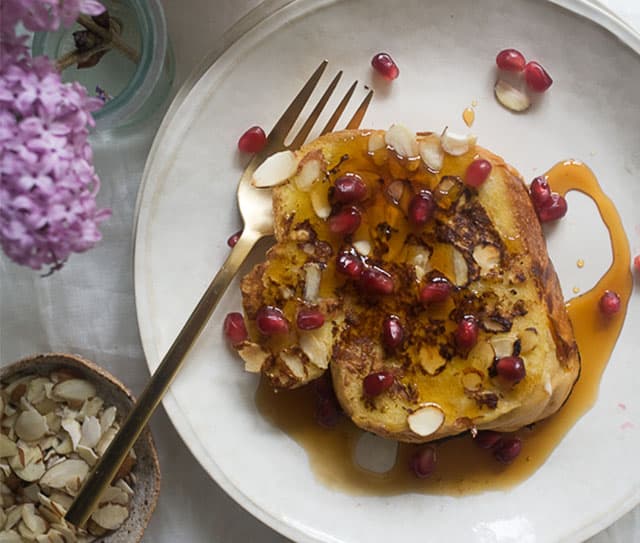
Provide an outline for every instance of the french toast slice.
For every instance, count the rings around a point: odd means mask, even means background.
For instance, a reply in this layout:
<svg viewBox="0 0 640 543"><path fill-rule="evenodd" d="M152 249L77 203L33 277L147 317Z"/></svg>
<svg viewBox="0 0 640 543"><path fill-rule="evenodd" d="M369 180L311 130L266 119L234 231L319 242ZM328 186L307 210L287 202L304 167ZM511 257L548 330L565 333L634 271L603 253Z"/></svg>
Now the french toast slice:
<svg viewBox="0 0 640 543"><path fill-rule="evenodd" d="M249 371L261 371L277 389L296 388L330 371L338 400L355 425L379 435L407 442L425 442L471 430L512 431L552 415L565 402L580 372L579 354L555 272L548 256L541 228L520 175L499 157L476 145L474 140L429 133L413 134L397 124L388 131L370 130L334 132L313 141L296 152L297 172L272 189L276 242L263 261L241 280L243 303L251 339L237 347ZM288 324L286 333L260 334L255 320L264 307L277 308ZM335 181L346 174L357 174L367 187L354 203L336 192ZM487 180L477 188L465 184L467 166L481 157L493 166ZM303 331L296 324L298 313L309 308L324 316L323 326ZM498 360L516 357L524 368L517 379L508 379L496 369ZM434 208L425 223L412 207L417 194L427 194ZM441 301L422 300L424 286L438 282L449 286ZM463 320L473 321L478 341L462 343L456 333ZM385 342L383 328L390 317L400 324L402 341ZM384 376L385 386L373 394L362 384L373 375ZM360 218L356 221L336 219L348 207Z"/></svg>

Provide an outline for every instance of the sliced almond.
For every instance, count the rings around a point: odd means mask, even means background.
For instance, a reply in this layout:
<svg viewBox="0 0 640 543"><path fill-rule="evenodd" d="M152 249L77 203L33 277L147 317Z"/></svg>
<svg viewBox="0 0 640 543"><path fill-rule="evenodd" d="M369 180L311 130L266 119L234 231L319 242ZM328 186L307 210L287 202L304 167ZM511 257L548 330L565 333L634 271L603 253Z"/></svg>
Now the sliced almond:
<svg viewBox="0 0 640 543"><path fill-rule="evenodd" d="M65 488L73 484L78 478L81 482L85 478L89 470L89 466L84 460L76 459L66 459L54 466L45 473L40 481L42 485L58 489Z"/></svg>
<svg viewBox="0 0 640 543"><path fill-rule="evenodd" d="M389 128L385 134L385 142L388 146L392 147L397 154L402 157L409 158L417 156L419 152L416 134L410 130L405 126L401 124L394 124Z"/></svg>
<svg viewBox="0 0 640 543"><path fill-rule="evenodd" d="M115 486L121 489L128 494L130 495L128 496L133 496L134 493L130 486L123 480L120 480L116 481Z"/></svg>
<svg viewBox="0 0 640 543"><path fill-rule="evenodd" d="M101 431L104 432L115 422L117 411L115 406L112 406L104 410L104 411L100 416L100 421Z"/></svg>
<svg viewBox="0 0 640 543"><path fill-rule="evenodd" d="M442 167L444 159L444 150L442 147L440 137L436 134L429 134L420 139L418 144L420 157L427 167L434 172L439 172Z"/></svg>
<svg viewBox="0 0 640 543"><path fill-rule="evenodd" d="M18 443L18 454L10 459L10 464L15 474L24 481L29 482L37 481L44 474L45 470L42 453L39 447L31 447L25 443Z"/></svg>
<svg viewBox="0 0 640 543"><path fill-rule="evenodd" d="M46 420L47 426L52 433L56 433L60 430L61 424L61 417L57 413L56 411L52 411L48 413L44 416Z"/></svg>
<svg viewBox="0 0 640 543"><path fill-rule="evenodd" d="M476 391L481 389L482 387L484 377L481 371L471 368L466 368L463 374L461 379L462 383L464 389L468 391Z"/></svg>
<svg viewBox="0 0 640 543"><path fill-rule="evenodd" d="M18 451L17 446L14 441L10 439L4 434L0 434L0 457L10 457L16 455Z"/></svg>
<svg viewBox="0 0 640 543"><path fill-rule="evenodd" d="M38 495L40 492L39 484L33 483L21 489L23 497L31 502L38 502Z"/></svg>
<svg viewBox="0 0 640 543"><path fill-rule="evenodd" d="M91 416L95 417L99 413L103 406L104 402L100 397L96 396L86 401L83 405L80 411L80 416Z"/></svg>
<svg viewBox="0 0 640 543"><path fill-rule="evenodd" d="M298 379L303 379L306 375L303 363L299 354L289 351L285 349L278 354L280 358L291 372L294 377Z"/></svg>
<svg viewBox="0 0 640 543"><path fill-rule="evenodd" d="M331 206L328 197L328 193L324 186L318 185L310 194L312 207L317 216L322 219L325 219L329 217L331 213Z"/></svg>
<svg viewBox="0 0 640 543"><path fill-rule="evenodd" d="M426 247L415 245L411 245L408 250L408 260L413 264L417 282L421 282L425 275L431 268L429 262L431 255L431 251Z"/></svg>
<svg viewBox="0 0 640 543"><path fill-rule="evenodd" d="M493 245L487 244L477 245L473 251L473 257L480 267L481 275L485 275L492 271L495 268L499 266L501 258L500 250Z"/></svg>
<svg viewBox="0 0 640 543"><path fill-rule="evenodd" d="M18 505L5 512L6 512L6 522L5 520L4 530L11 530L15 526L21 521L22 505Z"/></svg>
<svg viewBox="0 0 640 543"><path fill-rule="evenodd" d="M92 515L91 519L104 529L109 530L114 530L120 527L129 515L127 508L123 506L115 504L108 504L98 508Z"/></svg>
<svg viewBox="0 0 640 543"><path fill-rule="evenodd" d="M10 530L5 527L5 531L0 532L0 543L23 543L22 536L17 532L13 530Z"/></svg>
<svg viewBox="0 0 640 543"><path fill-rule="evenodd" d="M82 438L82 430L79 422L74 419L68 418L61 421L61 426L67 433L71 441L72 446L72 450L76 450L76 449ZM61 454L67 454L59 451L57 451Z"/></svg>
<svg viewBox="0 0 640 543"><path fill-rule="evenodd" d="M112 427L108 429L108 430L104 432L100 440L95 449L95 452L99 455L97 456L102 456L108 447L115 436L117 432L116 427Z"/></svg>
<svg viewBox="0 0 640 543"><path fill-rule="evenodd" d="M26 399L33 405L42 401L46 398L45 385L50 383L49 379L42 377L37 377L30 380L27 386Z"/></svg>
<svg viewBox="0 0 640 543"><path fill-rule="evenodd" d="M299 346L313 364L322 369L328 368L331 354L330 350L332 342L332 334L331 332L332 324L327 321L324 325L314 330L306 331L300 331L299 336Z"/></svg>
<svg viewBox="0 0 640 543"><path fill-rule="evenodd" d="M496 358L501 358L508 357L513 355L514 345L517 338L513 336L509 335L497 335L490 338L489 341L493 349Z"/></svg>
<svg viewBox="0 0 640 543"><path fill-rule="evenodd" d="M309 302L315 302L318 298L320 287L322 273L321 272L321 268L319 263L312 262L304 265L303 268L305 273L304 294L304 299Z"/></svg>
<svg viewBox="0 0 640 543"><path fill-rule="evenodd" d="M22 412L18 417L15 424L15 430L18 437L26 441L38 441L48 430L45 418L34 409L30 409L30 410Z"/></svg>
<svg viewBox="0 0 640 543"><path fill-rule="evenodd" d="M464 286L467 284L469 277L468 271L468 267L467 263L462 254L458 249L452 247L452 253L454 276L454 281L457 286Z"/></svg>
<svg viewBox="0 0 640 543"><path fill-rule="evenodd" d="M382 149L386 147L385 140L385 134L380 132L374 132L369 136L368 143L368 152L372 153Z"/></svg>
<svg viewBox="0 0 640 543"><path fill-rule="evenodd" d="M237 349L239 356L245 361L245 371L254 373L258 373L271 355L269 352L256 343L248 341L244 341Z"/></svg>
<svg viewBox="0 0 640 543"><path fill-rule="evenodd" d="M252 183L255 187L262 188L272 187L281 184L295 174L298 167L298 160L293 152L289 150L285 150L274 154L268 157L255 171L252 178Z"/></svg>
<svg viewBox="0 0 640 543"><path fill-rule="evenodd" d="M111 486L104 491L99 500L99 505L102 505L108 503L123 505L125 506L129 504L130 498L129 494L120 488Z"/></svg>
<svg viewBox="0 0 640 543"><path fill-rule="evenodd" d="M401 200L405 190L405 182L402 180L394 180L387 186L386 192L394 204L399 204Z"/></svg>
<svg viewBox="0 0 640 543"><path fill-rule="evenodd" d="M75 450L77 446L74 446L72 440L69 436L65 436L60 443L54 446L54 450L57 454L62 455L67 455Z"/></svg>
<svg viewBox="0 0 640 543"><path fill-rule="evenodd" d="M48 541L45 540L45 543L71 543L71 540L66 540L60 531L54 529L50 529L47 534ZM39 540L38 543L42 543Z"/></svg>
<svg viewBox="0 0 640 543"><path fill-rule="evenodd" d="M421 366L428 374L433 376L436 375L442 371L446 364L446 360L439 356L434 356L434 353L430 349L426 347L421 347L419 354L419 361Z"/></svg>
<svg viewBox="0 0 640 543"><path fill-rule="evenodd" d="M520 346L520 352L523 354L529 353L531 351L537 346L538 341L538 334L536 328L531 327L524 330L519 334Z"/></svg>
<svg viewBox="0 0 640 543"><path fill-rule="evenodd" d="M22 519L28 529L35 535L44 534L48 529L48 523L37 514L33 503L28 503L23 505L22 512Z"/></svg>
<svg viewBox="0 0 640 543"><path fill-rule="evenodd" d="M516 112L521 112L526 110L530 107L531 102L527 94L501 79L496 82L494 89L495 95L500 104L511 111Z"/></svg>
<svg viewBox="0 0 640 543"><path fill-rule="evenodd" d="M368 256L371 251L371 243L367 240L359 240L353 242L353 246L356 251L363 256Z"/></svg>
<svg viewBox="0 0 640 543"><path fill-rule="evenodd" d="M426 403L407 417L407 422L412 432L422 437L425 437L434 434L443 425L445 418L442 408L436 403Z"/></svg>
<svg viewBox="0 0 640 543"><path fill-rule="evenodd" d="M477 138L472 135L462 135L454 133L447 129L446 128L441 137L441 143L442 147L447 154L454 156L461 156L470 150L475 144Z"/></svg>
<svg viewBox="0 0 640 543"><path fill-rule="evenodd" d="M97 418L92 416L87 416L84 420L82 426L82 436L78 445L84 445L85 447L92 448L96 446L101 436L101 427Z"/></svg>
<svg viewBox="0 0 640 543"><path fill-rule="evenodd" d="M294 177L294 181L299 190L306 192L310 190L313 184L318 181L323 173L323 165L320 159L316 158L311 158L302 162L298 172Z"/></svg>
<svg viewBox="0 0 640 543"><path fill-rule="evenodd" d="M98 457L96 453L90 448L83 445L79 445L76 451L79 457L85 461L91 468L97 463Z"/></svg>
<svg viewBox="0 0 640 543"><path fill-rule="evenodd" d="M53 490L50 495L51 504L56 511L60 512L60 516L63 516L70 507L74 499L69 495L59 490Z"/></svg>
<svg viewBox="0 0 640 543"><path fill-rule="evenodd" d="M59 382L53 389L53 395L58 398L69 401L75 401L82 402L96 395L96 390L93 384L83 379L71 379Z"/></svg>
<svg viewBox="0 0 640 543"><path fill-rule="evenodd" d="M17 529L24 541L34 541L37 535L33 533L22 520L17 524Z"/></svg>

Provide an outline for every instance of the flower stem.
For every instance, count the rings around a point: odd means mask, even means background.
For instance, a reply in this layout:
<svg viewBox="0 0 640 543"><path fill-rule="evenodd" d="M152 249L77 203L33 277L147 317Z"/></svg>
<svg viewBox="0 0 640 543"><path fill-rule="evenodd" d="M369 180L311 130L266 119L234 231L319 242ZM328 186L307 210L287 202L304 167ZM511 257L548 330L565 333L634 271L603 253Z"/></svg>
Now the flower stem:
<svg viewBox="0 0 640 543"><path fill-rule="evenodd" d="M88 60L95 54L105 51L111 50L114 47L110 44L101 44L81 53L77 49L69 52L56 60L55 65L57 70L61 72L65 69L75 64L82 63Z"/></svg>
<svg viewBox="0 0 640 543"><path fill-rule="evenodd" d="M110 30L108 30L95 23L92 18L84 14L80 14L78 17L77 22L83 26L88 30L104 39L108 43L112 44L114 48L119 50L128 58L136 64L140 61L140 54L121 39L118 34Z"/></svg>

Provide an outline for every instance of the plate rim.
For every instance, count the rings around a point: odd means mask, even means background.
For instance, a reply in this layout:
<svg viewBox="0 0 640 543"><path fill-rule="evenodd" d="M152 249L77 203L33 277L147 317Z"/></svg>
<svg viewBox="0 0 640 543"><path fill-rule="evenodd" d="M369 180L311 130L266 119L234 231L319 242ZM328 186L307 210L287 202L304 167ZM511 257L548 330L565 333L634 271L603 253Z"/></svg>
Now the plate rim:
<svg viewBox="0 0 640 543"><path fill-rule="evenodd" d="M270 17L293 4L309 0L264 0L233 24L214 44L209 52L192 70L174 96L155 135L147 157L137 194L132 232L132 260L136 321L147 367L151 373L155 370L148 362L147 352L150 347L150 339L145 336L142 329L138 282L142 274L142 268L138 256L138 237L141 233L140 211L150 188L149 180L157 152L180 109L204 74L214 67L217 61L244 36ZM334 538L319 538L292 523L267 511L241 490L232 482L217 464L208 461L209 456L170 388L162 402L172 424L184 443L204 470L221 488L230 497L247 512L278 533L293 540L305 543L344 543ZM573 14L590 21L603 28L616 37L640 57L640 33L598 0L544 0ZM605 529L640 503L640 488L592 522L579 528L567 536L566 541L582 541ZM345 0L326 0L325 4L334 4Z"/></svg>

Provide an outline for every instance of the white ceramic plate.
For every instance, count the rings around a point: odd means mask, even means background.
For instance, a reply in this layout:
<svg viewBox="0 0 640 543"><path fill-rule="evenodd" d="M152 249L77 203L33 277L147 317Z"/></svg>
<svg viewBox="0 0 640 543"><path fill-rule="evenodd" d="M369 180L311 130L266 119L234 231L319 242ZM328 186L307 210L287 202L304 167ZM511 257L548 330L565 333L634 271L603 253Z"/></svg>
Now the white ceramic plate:
<svg viewBox="0 0 640 543"><path fill-rule="evenodd" d="M136 236L135 267L136 300L141 335L150 370L154 369L227 253L226 238L240 227L233 194L243 161L235 152L237 137L251 124L271 125L322 57L347 74L345 82L356 78L376 88L376 97L364 124L384 128L399 120L416 129L440 129L445 125L462 132L461 111L477 99L475 131L483 145L506 157L529 179L565 158L581 158L590 165L617 206L634 249L639 250L640 182L639 36L587 2L565 0L558 4L520 0L407 0L399 3L382 0L321 1L297 0L281 7L251 28L181 93L158 135L145 172ZM507 492L490 492L458 498L410 494L393 497L355 497L330 490L313 478L304 450L261 417L252 401L257 379L241 371L241 365L225 345L220 330L223 315L241 306L236 282L229 291L166 398L165 407L187 445L212 477L241 505L276 530L298 541L366 543L387 540L510 542L578 541L600 530L640 501L640 471L637 460L640 441L637 428L624 423L640 420L639 363L640 296L633 294L624 331L604 376L597 405L573 427L542 468L526 481ZM586 291L611 260L606 235L587 199L570 196L571 213L551 235L550 246L566 295L574 285ZM512 45L545 64L556 80L550 92L526 115L512 115L499 107L492 96L495 52ZM391 52L401 68L400 79L383 87L371 79L370 57L381 49ZM583 257L587 265L580 271L574 263Z"/></svg>

